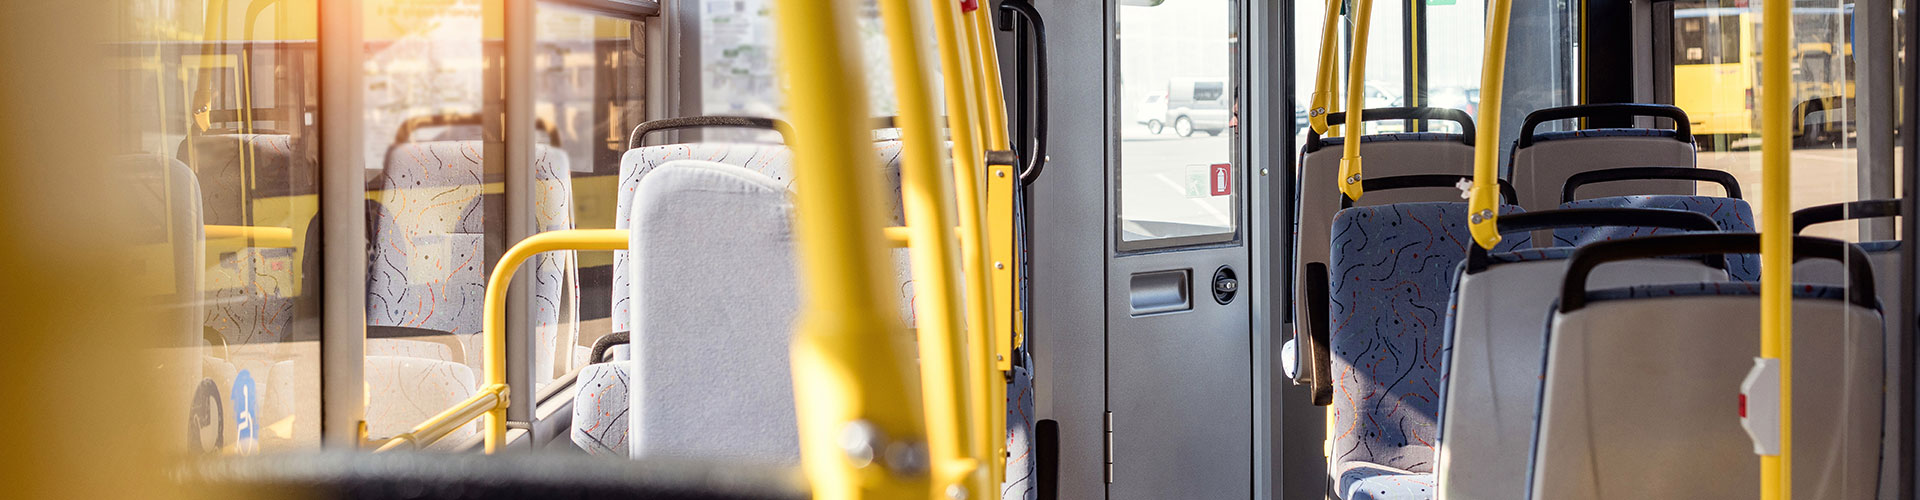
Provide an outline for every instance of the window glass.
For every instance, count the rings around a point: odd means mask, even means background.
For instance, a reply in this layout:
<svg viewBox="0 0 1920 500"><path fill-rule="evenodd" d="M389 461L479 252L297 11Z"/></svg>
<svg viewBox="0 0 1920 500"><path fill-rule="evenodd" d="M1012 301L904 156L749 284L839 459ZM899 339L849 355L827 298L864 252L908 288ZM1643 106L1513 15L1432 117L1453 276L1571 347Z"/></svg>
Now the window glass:
<svg viewBox="0 0 1920 500"><path fill-rule="evenodd" d="M646 57L643 25L637 22L598 16L553 5L538 4L534 53L534 108L536 131L551 137L534 147L536 229L543 231L576 228L615 228L621 159L628 146L629 133L646 118ZM611 252L557 252L536 263L536 282L550 277L573 286L553 287L530 295L527 311L535 316L535 381L540 387L585 365L592 343L611 332L613 260Z"/></svg>
<svg viewBox="0 0 1920 500"><path fill-rule="evenodd" d="M1761 4L1688 1L1674 4L1674 103L1686 111L1699 146L1698 166L1730 172L1740 180L1744 197L1757 209L1763 198L1759 100L1763 65L1760 47L1762 33ZM1854 4L1830 0L1822 2L1795 2L1792 19L1792 164L1791 209L1863 199L1862 170L1869 167L1860 163L1854 88ZM1812 226L1804 234L1859 240L1860 224L1838 223Z"/></svg>
<svg viewBox="0 0 1920 500"><path fill-rule="evenodd" d="M701 115L738 115L783 118L787 116L778 76L773 14L774 0L697 0L702 8L699 26ZM891 64L876 0L862 0L858 24L870 101L869 109L876 117L897 115L897 106L892 89ZM699 132L707 141L743 140L778 142L778 134L768 131L729 129L712 129Z"/></svg>
<svg viewBox="0 0 1920 500"><path fill-rule="evenodd" d="M166 209L153 212L154 233L136 235L155 258L149 274L129 280L170 308L170 346L165 355L167 401L183 412L162 416L189 431L165 443L198 454L251 454L319 445L319 302L316 134L317 94L314 3L276 2L251 11L245 2L130 0L117 4L133 22L126 41L113 47L124 119L116 123L114 168L133 182L151 185Z"/></svg>
<svg viewBox="0 0 1920 500"><path fill-rule="evenodd" d="M500 64L502 57L500 0L365 0L363 16L365 51L364 137L368 172L369 267L367 276L366 415L369 439L380 441L399 434L471 396L483 379L481 321L486 278L505 243L504 152ZM436 448L456 447L479 436L477 422L460 428L436 444Z"/></svg>
<svg viewBox="0 0 1920 500"><path fill-rule="evenodd" d="M1231 0L1168 0L1153 6L1124 4L1118 7L1119 94L1121 115L1128 118L1117 131L1120 141L1119 244L1124 249L1225 241L1233 239L1237 225L1235 205L1236 180L1234 136L1238 91L1232 59L1234 34L1231 30L1234 4Z"/></svg>

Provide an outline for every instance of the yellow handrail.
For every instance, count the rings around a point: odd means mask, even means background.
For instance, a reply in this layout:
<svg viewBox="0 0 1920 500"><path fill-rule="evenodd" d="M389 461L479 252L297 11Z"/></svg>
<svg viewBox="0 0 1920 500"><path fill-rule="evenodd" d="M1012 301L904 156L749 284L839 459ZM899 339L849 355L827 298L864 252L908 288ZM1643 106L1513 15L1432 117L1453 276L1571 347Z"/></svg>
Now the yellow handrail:
<svg viewBox="0 0 1920 500"><path fill-rule="evenodd" d="M1323 135L1328 133L1327 114L1338 97L1333 93L1337 74L1338 22L1340 10L1343 0L1326 0L1326 7L1313 95L1311 97L1309 116L1310 125L1315 132Z"/></svg>
<svg viewBox="0 0 1920 500"><path fill-rule="evenodd" d="M229 239L246 239L251 240L249 246L259 248L294 248L292 229L284 227L216 225L204 225L203 229L207 240Z"/></svg>
<svg viewBox="0 0 1920 500"><path fill-rule="evenodd" d="M918 321L919 352L933 487L927 494L940 499L948 488L961 487L979 466L979 458L970 454L974 424L970 411L962 304L956 291L961 279L958 268L959 250L954 228L955 212L948 200L952 193L951 179L943 169L938 104L921 41L927 39L921 31L927 14L916 0L883 0L880 4L883 26L889 44L903 145L901 175L902 201L908 226L885 228L886 234L908 246L917 299L914 304Z"/></svg>
<svg viewBox="0 0 1920 500"><path fill-rule="evenodd" d="M933 6L935 37L940 56L950 134L953 140L953 173L961 238L969 242L961 248L966 310L970 410L974 415L971 456L984 457L990 455L998 438L979 426L1002 416L991 415L992 402L988 387L995 383L992 368L990 280L987 272L983 227L984 210L981 193L984 158L979 124L976 120L975 89L971 53L963 35L964 25L958 3L952 0L929 0ZM998 490L983 466L970 477L968 490L984 494Z"/></svg>
<svg viewBox="0 0 1920 500"><path fill-rule="evenodd" d="M1469 201L1469 228L1477 244L1490 251L1501 239L1496 226L1498 195L1497 153L1500 148L1500 117L1502 101L1502 89L1511 0L1489 0L1486 21L1487 29L1481 85L1481 101L1476 125L1474 182Z"/></svg>
<svg viewBox="0 0 1920 500"><path fill-rule="evenodd" d="M1779 360L1779 455L1761 455L1761 498L1765 500L1784 500L1792 497L1792 297L1792 239L1790 205L1790 171L1792 138L1788 123L1792 94L1790 85L1792 20L1791 3L1782 1L1768 1L1763 6L1761 105L1763 181L1760 219L1762 272L1760 357Z"/></svg>
<svg viewBox="0 0 1920 500"><path fill-rule="evenodd" d="M390 440L377 451L387 451L405 444L421 447L429 446L453 430L484 415L483 433L485 453L495 453L504 442L506 425L506 410L509 404L505 362L505 311L508 287L517 271L526 260L537 254L550 251L581 250L625 250L628 246L628 231L617 229L577 229L542 232L526 238L507 250L489 276L483 307L483 384L475 395L415 427L410 431Z"/></svg>
<svg viewBox="0 0 1920 500"><path fill-rule="evenodd" d="M1363 196L1362 172L1362 159L1360 153L1362 113L1364 105L1365 89L1364 75L1369 35L1371 0L1353 0L1355 6L1354 15L1354 31L1351 42L1352 50L1347 79L1347 110L1345 120L1348 139L1344 142L1343 155L1340 163L1339 188L1350 200L1358 200Z"/></svg>
<svg viewBox="0 0 1920 500"><path fill-rule="evenodd" d="M988 447L987 472L996 492L1004 480L1006 457L1006 379L1011 367L1015 294L1012 269L1016 266L1013 244L1013 187L1018 177L1018 165L994 165L986 175L984 234L986 261L992 265L988 270L991 323L988 328L990 371L980 378L988 407L984 409L984 438ZM985 148L991 150L1010 150L1010 144L997 50L993 40L993 24L984 2L979 2L980 7L966 13L976 75Z"/></svg>
<svg viewBox="0 0 1920 500"><path fill-rule="evenodd" d="M891 304L897 303L885 283L893 275L882 241L882 199L879 174L872 151L864 75L855 38L854 4L846 0L779 0L775 7L778 66L788 89L791 122L802 131L793 145L796 178L836 179L832 182L799 182L794 193L796 244L806 301L792 343L792 369L802 465L816 499L924 498L932 489L928 474L919 375L904 326Z"/></svg>

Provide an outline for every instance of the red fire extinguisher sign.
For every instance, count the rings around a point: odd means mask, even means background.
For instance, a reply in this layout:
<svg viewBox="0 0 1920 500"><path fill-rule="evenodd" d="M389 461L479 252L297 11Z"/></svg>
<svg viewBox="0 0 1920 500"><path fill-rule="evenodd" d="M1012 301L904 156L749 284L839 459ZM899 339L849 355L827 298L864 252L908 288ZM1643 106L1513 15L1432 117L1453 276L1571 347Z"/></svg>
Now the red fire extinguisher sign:
<svg viewBox="0 0 1920 500"><path fill-rule="evenodd" d="M1223 164L1211 164L1210 175L1210 185L1211 195L1215 196L1232 195L1232 168L1231 164Z"/></svg>

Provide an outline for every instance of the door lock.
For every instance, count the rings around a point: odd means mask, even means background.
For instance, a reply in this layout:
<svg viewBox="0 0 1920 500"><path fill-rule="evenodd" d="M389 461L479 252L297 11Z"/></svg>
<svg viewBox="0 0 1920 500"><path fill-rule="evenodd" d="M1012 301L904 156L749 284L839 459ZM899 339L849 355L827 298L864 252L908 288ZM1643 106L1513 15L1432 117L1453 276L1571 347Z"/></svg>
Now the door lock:
<svg viewBox="0 0 1920 500"><path fill-rule="evenodd" d="M1217 303L1224 305L1229 304L1236 295L1238 288L1238 282L1236 274L1229 266L1221 266L1214 274L1212 280L1212 291Z"/></svg>

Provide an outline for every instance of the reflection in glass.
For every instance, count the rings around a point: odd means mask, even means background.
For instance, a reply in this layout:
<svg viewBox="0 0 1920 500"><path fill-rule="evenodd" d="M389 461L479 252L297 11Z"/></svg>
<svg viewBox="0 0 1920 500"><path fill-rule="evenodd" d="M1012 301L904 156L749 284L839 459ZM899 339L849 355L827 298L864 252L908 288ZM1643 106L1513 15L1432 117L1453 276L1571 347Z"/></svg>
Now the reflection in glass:
<svg viewBox="0 0 1920 500"><path fill-rule="evenodd" d="M133 0L120 3L128 19L138 19L111 53L121 59L119 95L126 119L117 123L115 172L151 191L154 234L139 237L152 252L146 275L129 278L154 292L171 314L169 341L161 356L169 390L160 417L188 430L183 440L164 443L197 454L244 454L316 446L319 440L319 303L316 142L315 14L312 4L270 3L254 11L242 2L168 2Z"/></svg>

